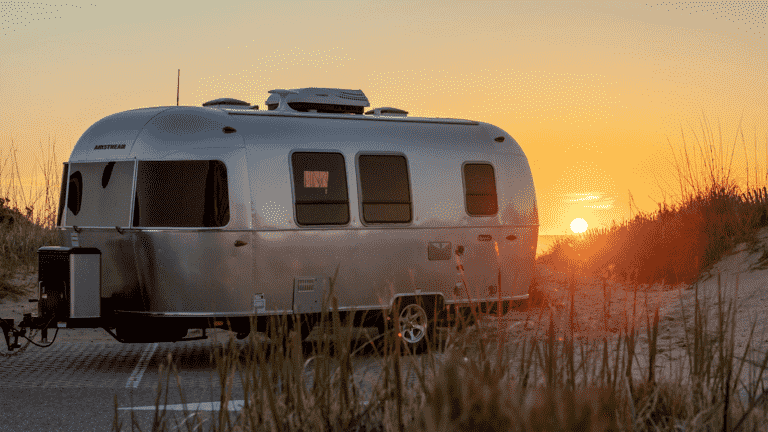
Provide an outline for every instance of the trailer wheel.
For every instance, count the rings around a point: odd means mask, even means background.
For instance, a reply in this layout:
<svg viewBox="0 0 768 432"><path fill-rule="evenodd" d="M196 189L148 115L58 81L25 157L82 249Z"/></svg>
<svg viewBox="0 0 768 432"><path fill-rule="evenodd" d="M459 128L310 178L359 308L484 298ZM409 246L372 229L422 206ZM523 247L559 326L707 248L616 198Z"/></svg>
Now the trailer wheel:
<svg viewBox="0 0 768 432"><path fill-rule="evenodd" d="M430 344L434 343L436 334L432 313L429 306L432 302L420 300L415 302L413 298L400 302L399 307L396 305L393 316L399 326L399 334L397 338L401 342L408 353L416 354L424 352Z"/></svg>
<svg viewBox="0 0 768 432"><path fill-rule="evenodd" d="M420 306L416 304L410 304L401 310L399 314L399 321L401 337L407 344L415 346L422 342L426 337L428 322L426 311Z"/></svg>

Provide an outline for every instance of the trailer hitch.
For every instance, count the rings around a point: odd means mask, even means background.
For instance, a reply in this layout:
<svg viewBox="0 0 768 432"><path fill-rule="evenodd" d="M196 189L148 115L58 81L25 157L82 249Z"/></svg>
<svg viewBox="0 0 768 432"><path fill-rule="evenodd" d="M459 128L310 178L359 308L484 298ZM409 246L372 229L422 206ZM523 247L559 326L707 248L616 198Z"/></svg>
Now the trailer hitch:
<svg viewBox="0 0 768 432"><path fill-rule="evenodd" d="M19 337L27 339L31 342L27 336L27 329L29 328L33 329L42 328L42 338L41 342L46 343L47 341L47 323L41 321L36 317L32 317L30 313L25 313L21 322L19 322L19 327L15 328L15 319L0 319L0 328L2 330L9 353L16 349L22 348L22 346L19 342Z"/></svg>
<svg viewBox="0 0 768 432"><path fill-rule="evenodd" d="M0 319L0 328L2 328L3 334L9 351L13 351L13 350L21 347L18 341L19 336L25 336L26 328L16 329L14 327L14 319ZM13 342L11 342L11 338L13 338Z"/></svg>

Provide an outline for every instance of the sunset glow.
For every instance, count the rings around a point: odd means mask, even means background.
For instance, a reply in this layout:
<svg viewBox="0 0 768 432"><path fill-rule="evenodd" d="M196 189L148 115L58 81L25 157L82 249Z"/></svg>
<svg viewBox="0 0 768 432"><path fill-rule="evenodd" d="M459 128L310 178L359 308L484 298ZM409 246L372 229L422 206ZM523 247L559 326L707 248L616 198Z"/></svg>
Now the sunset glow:
<svg viewBox="0 0 768 432"><path fill-rule="evenodd" d="M725 143L734 141L740 123L746 145L739 144L733 157L733 176L742 183L748 176L765 178L766 157L751 150L754 142L765 144L768 108L763 99L768 90L765 20L733 2L714 9L700 2L673 4L643 1L545 2L527 1L426 3L422 2L240 2L185 4L181 15L177 3L138 1L56 6L13 2L0 7L6 17L1 27L4 63L0 66L3 93L0 104L0 164L14 153L27 196L34 197L45 184L40 167L47 157L39 152L55 142L56 174L87 127L106 116L131 109L176 105L179 85L179 105L196 106L217 98L235 98L264 108L269 89L326 87L364 90L373 108L394 107L409 112L408 117L438 117L468 119L491 123L509 133L524 150L534 179L541 234L563 234L576 217L588 220L594 229L630 218L630 194L638 211L652 211L676 190L670 147L680 152L682 132L693 140L701 139L703 115ZM226 37L213 36L218 28L226 28ZM320 174L306 181L323 185ZM10 179L1 178L0 186L4 192Z"/></svg>
<svg viewBox="0 0 768 432"><path fill-rule="evenodd" d="M582 218L576 218L571 222L570 226L571 230L575 233L581 233L586 231L588 227L588 223Z"/></svg>

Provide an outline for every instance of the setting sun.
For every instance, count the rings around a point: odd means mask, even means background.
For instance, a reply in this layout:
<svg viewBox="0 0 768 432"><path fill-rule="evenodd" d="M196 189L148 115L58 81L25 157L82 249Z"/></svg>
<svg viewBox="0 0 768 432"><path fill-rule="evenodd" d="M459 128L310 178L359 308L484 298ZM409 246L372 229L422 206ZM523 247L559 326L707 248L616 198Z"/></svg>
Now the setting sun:
<svg viewBox="0 0 768 432"><path fill-rule="evenodd" d="M587 230L588 226L587 222L582 218L576 218L571 222L570 226L571 230L575 233L581 233Z"/></svg>

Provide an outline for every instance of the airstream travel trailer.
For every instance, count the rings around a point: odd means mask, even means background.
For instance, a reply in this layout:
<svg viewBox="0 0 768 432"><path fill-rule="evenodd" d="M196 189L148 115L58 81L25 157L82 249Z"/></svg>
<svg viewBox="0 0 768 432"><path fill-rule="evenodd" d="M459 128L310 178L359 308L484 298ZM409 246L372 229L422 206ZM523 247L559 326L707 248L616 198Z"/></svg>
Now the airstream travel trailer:
<svg viewBox="0 0 768 432"><path fill-rule="evenodd" d="M370 104L362 91L321 88L270 91L265 110L236 99L216 99L200 107L178 106L137 109L111 115L92 125L78 141L64 167L57 224L64 246L39 249L39 317L25 317L20 327L104 327L122 341L181 341L191 328L224 327L246 336L252 317L261 332L268 317L282 315L317 316L332 287L340 313L371 317L381 324L386 316L398 317L406 343L420 343L431 324L473 304L486 311L500 305L504 310L527 301L538 235L538 217L534 187L528 160L517 142L503 130L487 123L454 119L409 117L405 111L385 107L363 112ZM6 335L19 332L8 319L2 322Z"/></svg>

